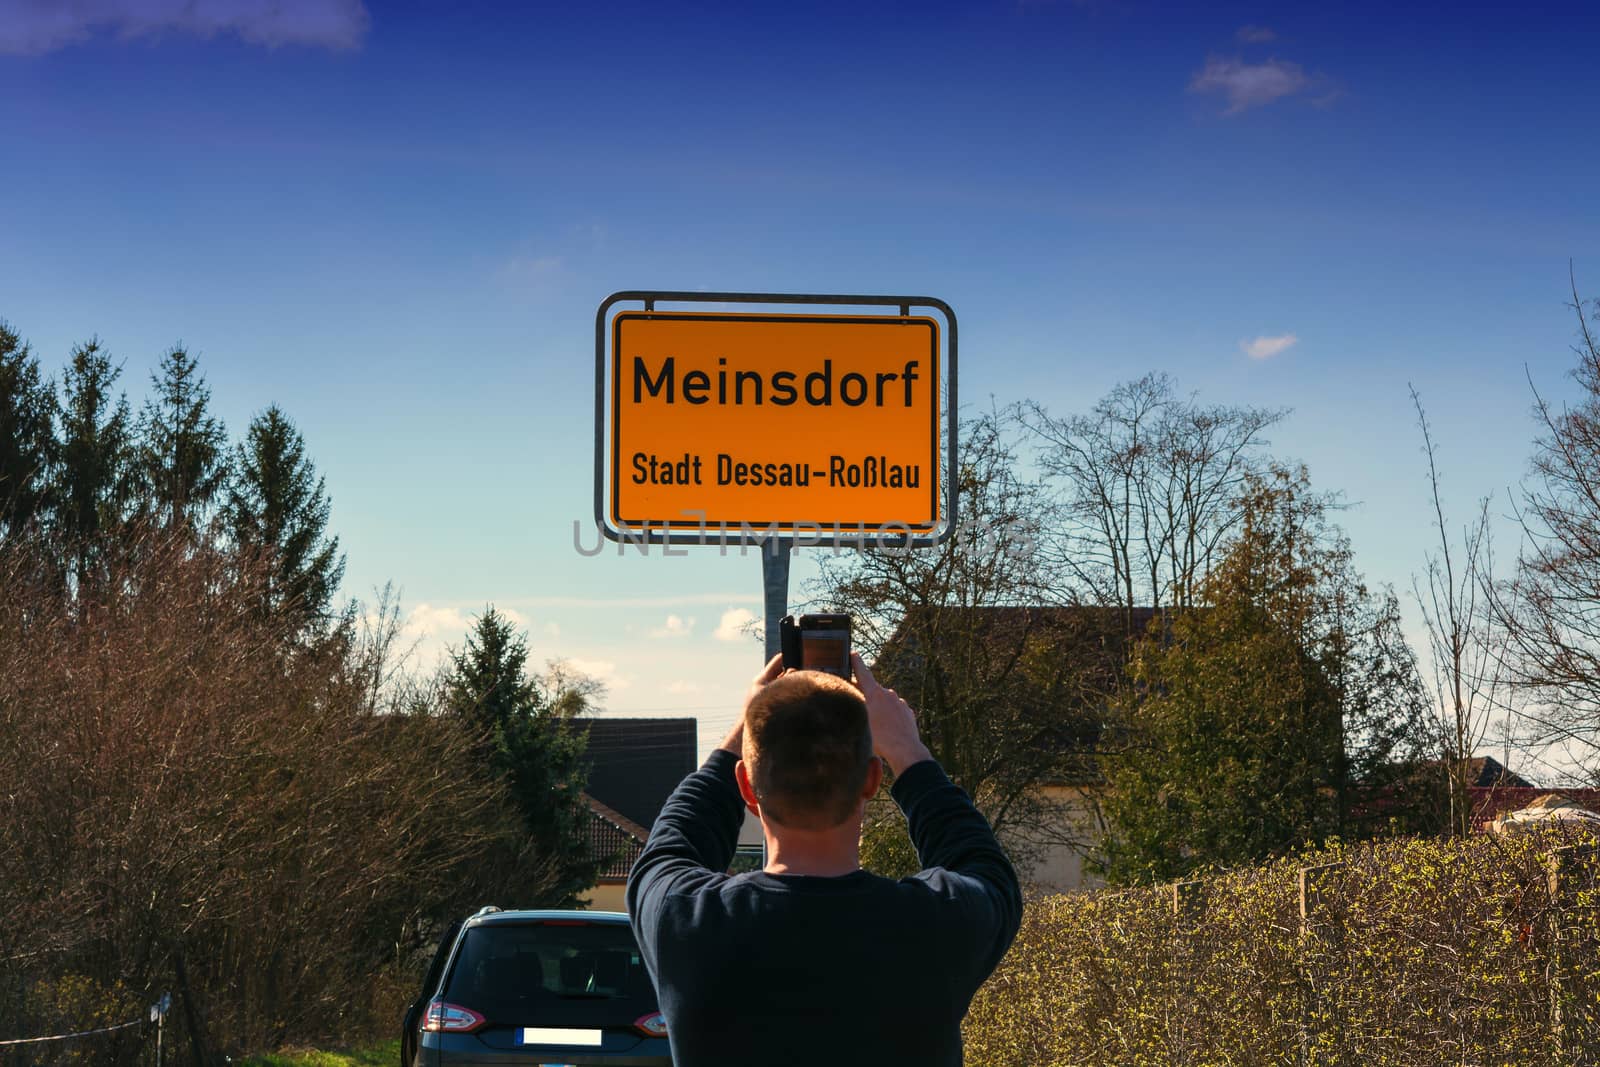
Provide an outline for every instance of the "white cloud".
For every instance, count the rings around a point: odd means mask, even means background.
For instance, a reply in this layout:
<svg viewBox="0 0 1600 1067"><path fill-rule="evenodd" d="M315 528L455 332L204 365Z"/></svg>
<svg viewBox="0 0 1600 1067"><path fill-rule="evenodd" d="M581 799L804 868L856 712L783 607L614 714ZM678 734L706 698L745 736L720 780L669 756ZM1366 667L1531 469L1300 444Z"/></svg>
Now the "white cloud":
<svg viewBox="0 0 1600 1067"><path fill-rule="evenodd" d="M696 695L704 692L704 687L701 683L691 680L677 679L666 684L664 688L667 693L678 695Z"/></svg>
<svg viewBox="0 0 1600 1067"><path fill-rule="evenodd" d="M598 659L587 659L571 657L563 661L569 666L579 672L594 678L603 683L609 691L628 689L632 684L632 679L618 674L618 666L615 661Z"/></svg>
<svg viewBox="0 0 1600 1067"><path fill-rule="evenodd" d="M1291 333L1274 336L1259 336L1253 339L1240 342L1240 350L1254 360L1265 360L1275 357L1299 342L1297 336Z"/></svg>
<svg viewBox="0 0 1600 1067"><path fill-rule="evenodd" d="M542 628L543 632L547 637L554 638L558 638L561 632L559 624L553 621L544 624Z"/></svg>
<svg viewBox="0 0 1600 1067"><path fill-rule="evenodd" d="M757 616L747 608L733 608L723 612L713 636L719 641L732 642L742 641L750 639L752 625L756 622Z"/></svg>
<svg viewBox="0 0 1600 1067"><path fill-rule="evenodd" d="M459 640L470 625L470 620L466 613L457 608L447 607L437 608L427 603L420 603L407 614L401 628L401 637L418 638L443 638L447 640Z"/></svg>
<svg viewBox="0 0 1600 1067"><path fill-rule="evenodd" d="M413 664L424 670L430 670L444 659L447 649L451 647L461 647L466 632L471 624L471 617L456 607L436 607L427 603L420 603L403 617L397 637L397 649L411 654Z"/></svg>
<svg viewBox="0 0 1600 1067"><path fill-rule="evenodd" d="M415 662L424 669L430 669L444 658L448 648L463 649L467 635L484 608L465 610L459 607L436 607L424 601L405 614L398 633L398 648L413 651ZM516 628L526 631L530 624L528 617L517 610L496 605L495 611ZM556 624L552 623L545 628L547 633Z"/></svg>
<svg viewBox="0 0 1600 1067"><path fill-rule="evenodd" d="M1202 93L1221 92L1228 98L1227 114L1236 114L1303 91L1311 85L1311 80L1298 64L1272 58L1260 63L1248 63L1240 58L1208 57L1205 67L1193 77L1189 87L1191 92Z"/></svg>
<svg viewBox="0 0 1600 1067"><path fill-rule="evenodd" d="M443 636L452 640L463 638L482 613L483 608L468 611L458 607L437 607L425 602L419 604L406 614L402 627L402 634ZM515 609L494 605L495 612L518 629L526 629L529 624L528 617ZM547 631L556 624L552 623L546 627Z"/></svg>
<svg viewBox="0 0 1600 1067"><path fill-rule="evenodd" d="M1277 33L1268 27L1252 25L1247 25L1240 28L1236 34L1238 40L1245 43L1268 43L1277 39Z"/></svg>
<svg viewBox="0 0 1600 1067"><path fill-rule="evenodd" d="M669 614L666 618L664 625L650 631L649 636L654 639L671 638L683 638L691 636L696 620L692 617L685 618L675 614Z"/></svg>
<svg viewBox="0 0 1600 1067"><path fill-rule="evenodd" d="M271 48L293 45L344 50L359 47L371 20L361 0L70 0L0 0L0 54L42 54L84 41L97 32L109 32L124 40L174 33L206 38L230 34L245 42Z"/></svg>

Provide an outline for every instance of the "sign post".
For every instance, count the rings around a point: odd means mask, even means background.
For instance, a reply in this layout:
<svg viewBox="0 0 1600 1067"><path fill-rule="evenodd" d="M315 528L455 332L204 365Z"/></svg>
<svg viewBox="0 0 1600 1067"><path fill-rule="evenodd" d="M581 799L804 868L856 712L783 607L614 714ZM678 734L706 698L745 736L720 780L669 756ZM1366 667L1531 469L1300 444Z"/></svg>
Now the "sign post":
<svg viewBox="0 0 1600 1067"><path fill-rule="evenodd" d="M788 588L792 543L790 539L778 538L763 547L761 554L764 610L764 640L766 662L781 651L780 622L788 613Z"/></svg>
<svg viewBox="0 0 1600 1067"><path fill-rule="evenodd" d="M162 1033L165 1015L169 1012L171 1004L171 992L163 992L158 1001L150 1006L149 1012L150 1020L157 1024L156 1047L156 1067L161 1067L163 1050Z"/></svg>

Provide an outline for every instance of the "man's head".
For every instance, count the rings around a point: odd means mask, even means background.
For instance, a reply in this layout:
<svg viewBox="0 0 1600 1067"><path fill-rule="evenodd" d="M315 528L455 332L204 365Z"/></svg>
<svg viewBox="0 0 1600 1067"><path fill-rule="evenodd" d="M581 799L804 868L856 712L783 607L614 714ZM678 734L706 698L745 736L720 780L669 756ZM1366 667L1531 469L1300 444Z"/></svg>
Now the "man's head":
<svg viewBox="0 0 1600 1067"><path fill-rule="evenodd" d="M778 678L755 693L746 706L742 755L751 790L765 820L796 829L825 830L842 825L859 811L874 763L866 703L858 689L840 678L816 671L793 671Z"/></svg>

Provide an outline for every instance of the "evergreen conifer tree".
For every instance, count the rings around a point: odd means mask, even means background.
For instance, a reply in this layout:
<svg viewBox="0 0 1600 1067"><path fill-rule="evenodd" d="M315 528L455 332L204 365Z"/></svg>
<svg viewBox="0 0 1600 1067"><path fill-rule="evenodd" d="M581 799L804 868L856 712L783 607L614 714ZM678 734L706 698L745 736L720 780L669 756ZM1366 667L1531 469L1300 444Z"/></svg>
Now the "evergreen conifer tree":
<svg viewBox="0 0 1600 1067"><path fill-rule="evenodd" d="M44 517L55 448L54 434L55 398L49 383L42 379L36 357L10 326L0 319L0 538L27 528Z"/></svg>
<svg viewBox="0 0 1600 1067"><path fill-rule="evenodd" d="M559 871L553 881L555 899L525 903L558 906L574 904L579 894L594 885L599 862L590 852L586 828L589 812L582 794L588 774L585 762L586 732L573 729L569 720L554 710L538 682L527 674L528 643L509 620L489 606L476 620L461 652L453 653L443 692L446 710L469 721L482 732L491 764L503 775L535 847L547 855Z"/></svg>
<svg viewBox="0 0 1600 1067"><path fill-rule="evenodd" d="M303 437L275 404L251 421L244 441L236 448L223 509L223 524L237 552L266 557L270 571L261 608L268 613L286 616L302 631L323 628L329 617L329 607L344 570L344 557L338 552L338 538L327 534L330 505L325 485L306 454Z"/></svg>
<svg viewBox="0 0 1600 1067"><path fill-rule="evenodd" d="M154 394L144 405L139 424L139 464L149 506L157 523L169 529L196 527L224 486L227 473L226 433L220 421L208 413L210 393L193 357L179 344L164 355L158 372L150 376Z"/></svg>
<svg viewBox="0 0 1600 1067"><path fill-rule="evenodd" d="M1351 815L1357 797L1404 772L1431 751L1434 739L1414 658L1401 633L1398 606L1391 592L1369 590L1354 571L1348 540L1326 520L1327 499L1312 492L1304 472L1273 471L1268 478L1251 477L1242 500L1243 527L1202 587L1202 604L1160 618L1134 654L1131 686L1118 701L1129 748L1104 761L1109 790L1101 806L1109 826L1104 867L1114 882L1164 881L1207 866L1252 862L1302 846L1371 830Z"/></svg>
<svg viewBox="0 0 1600 1067"><path fill-rule="evenodd" d="M59 461L52 493L56 524L67 558L67 566L82 593L104 555L108 539L117 536L135 500L136 490L131 414L125 394L113 393L121 372L95 338L74 348L62 382Z"/></svg>

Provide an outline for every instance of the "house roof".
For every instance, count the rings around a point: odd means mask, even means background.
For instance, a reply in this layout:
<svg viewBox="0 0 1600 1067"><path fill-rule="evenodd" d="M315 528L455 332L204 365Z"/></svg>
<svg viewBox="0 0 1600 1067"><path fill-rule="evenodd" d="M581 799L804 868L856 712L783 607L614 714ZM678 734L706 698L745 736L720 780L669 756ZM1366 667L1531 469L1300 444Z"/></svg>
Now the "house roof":
<svg viewBox="0 0 1600 1067"><path fill-rule="evenodd" d="M590 809L590 818L587 830L592 855L610 857L609 863L597 873L602 880L624 880L642 851L648 836L648 830L637 823L599 801L587 793L582 794Z"/></svg>
<svg viewBox="0 0 1600 1067"><path fill-rule="evenodd" d="M1115 681L1120 674L1130 638L1144 633L1160 611L1147 607L1121 608L1077 605L953 606L929 605L906 612L880 651L879 662L893 670L921 664L923 644L928 639L944 641L945 635L989 650L1002 658L1028 639L1040 639L1055 644L1062 665L1110 676L1094 679L1100 683Z"/></svg>
<svg viewBox="0 0 1600 1067"><path fill-rule="evenodd" d="M985 640L998 641L1031 631L1042 631L1083 640L1091 637L1100 642L1112 641L1123 647L1128 636L1143 634L1159 612L1156 608L1079 605L1010 605L992 606L928 605L908 611L885 643L885 650L914 646L920 630L938 630L941 617L950 618Z"/></svg>
<svg viewBox="0 0 1600 1067"><path fill-rule="evenodd" d="M1467 764L1467 784L1469 788L1532 788L1533 783L1516 774L1491 757L1485 756L1472 758Z"/></svg>
<svg viewBox="0 0 1600 1067"><path fill-rule="evenodd" d="M1600 813L1600 788L1565 788L1557 789L1520 786L1503 786L1499 787L1473 786L1468 789L1471 805L1473 830L1484 831L1495 818L1504 814L1522 809L1541 797L1556 796L1570 801L1584 808Z"/></svg>
<svg viewBox="0 0 1600 1067"><path fill-rule="evenodd" d="M1063 756L1060 768L1042 785L1087 785L1102 781L1092 753L1101 745L1106 699L1122 681L1130 638L1143 634L1160 612L1150 607L1125 608L1077 605L1012 605L1004 606L929 606L908 611L885 643L875 667L915 704L920 700L919 688L928 682L924 644L939 644L946 660L966 660L963 670L1008 672L1026 650L1030 660L1028 675L1035 685L1023 693L1026 698L1047 700L1053 710L1069 709L1075 713L1056 720L1049 745Z"/></svg>
<svg viewBox="0 0 1600 1067"><path fill-rule="evenodd" d="M581 720L580 726L587 731L586 759L590 765L585 794L647 834L667 797L696 766L697 722L694 718L626 718L602 716Z"/></svg>

